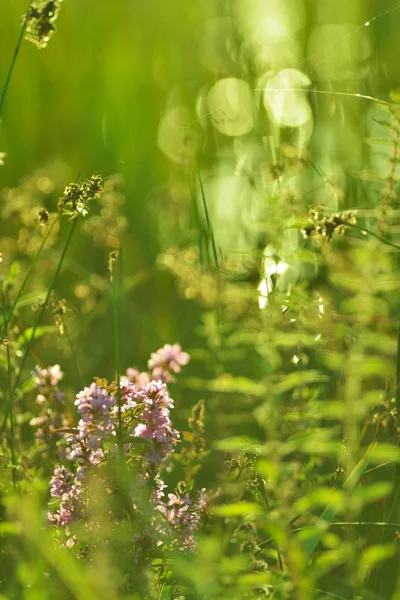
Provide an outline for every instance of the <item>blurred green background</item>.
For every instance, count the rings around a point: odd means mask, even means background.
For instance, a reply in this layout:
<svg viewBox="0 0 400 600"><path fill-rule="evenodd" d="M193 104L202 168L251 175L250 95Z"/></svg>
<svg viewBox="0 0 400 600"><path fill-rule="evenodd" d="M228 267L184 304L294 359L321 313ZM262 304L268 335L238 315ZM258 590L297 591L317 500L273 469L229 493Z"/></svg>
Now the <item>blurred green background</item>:
<svg viewBox="0 0 400 600"><path fill-rule="evenodd" d="M303 75L310 78L309 89L372 95L388 100L389 90L399 85L398 45L399 6L388 0L308 0L173 1L117 2L64 0L56 25L57 31L46 49L38 50L29 41L23 41L5 104L0 133L0 150L8 153L0 174L2 188L17 186L23 177L40 169L52 168L55 160L65 165L66 183L97 171L105 176L120 172L124 178L125 210L129 225L123 239L123 274L129 276L144 272L143 282L125 297L121 305L123 359L128 363L143 361L149 352L166 342L180 341L186 347L193 345L199 311L195 304L179 299L173 279L155 268L158 251L194 240L190 187L194 171L200 168L206 181L215 175L236 176L249 156L241 154L241 146L253 145L266 138L302 140L317 154L316 163L322 172L338 177L347 189L352 186L353 171L364 168L369 155L363 142L374 103L351 96L309 94L308 99L293 97L294 110L284 106L282 119L274 113L262 114L256 91L272 73L295 68L288 81L300 87ZM111 315L109 311L93 322L79 343L86 378L106 372L111 375L110 353ZM4 80L27 2L1 2L0 79ZM207 202L214 203L213 193L219 197L214 224L229 251L238 235L236 213L227 221L237 188L226 191L227 179L219 186L209 185ZM167 112L184 105L190 112L188 130L195 148L188 160L170 159L181 141L159 126ZM234 77L247 84L241 103L251 89L258 111L247 128L249 115L237 114L229 126L230 111L238 111L222 89L204 100L215 82ZM89 238L76 237L69 256L84 268L106 277L108 249L94 248ZM321 176L311 169L298 185L309 194L303 204L304 210L313 199L311 190L321 185ZM74 304L70 281L66 275L59 289ZM213 120L211 108L222 100L227 102L226 111ZM248 203L247 188L240 188L240 203ZM288 130L285 110L297 125ZM254 231L248 245L258 246ZM219 202L225 196L231 207ZM4 235L8 222L0 224Z"/></svg>

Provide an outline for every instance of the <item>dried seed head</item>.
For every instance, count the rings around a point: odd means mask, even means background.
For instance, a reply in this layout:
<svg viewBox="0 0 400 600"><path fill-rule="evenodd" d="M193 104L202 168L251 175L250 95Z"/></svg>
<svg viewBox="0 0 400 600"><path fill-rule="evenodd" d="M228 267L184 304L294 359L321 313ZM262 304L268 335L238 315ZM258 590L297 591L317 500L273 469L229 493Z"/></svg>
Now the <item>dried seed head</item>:
<svg viewBox="0 0 400 600"><path fill-rule="evenodd" d="M49 214L47 210L43 208L38 211L38 220L41 225L43 225L47 223L49 219Z"/></svg>
<svg viewBox="0 0 400 600"><path fill-rule="evenodd" d="M354 211L345 211L324 216L322 211L316 207L310 210L309 225L304 226L301 231L304 238L315 237L321 237L329 241L335 232L336 234L343 235L348 226L356 225L357 221Z"/></svg>
<svg viewBox="0 0 400 600"><path fill-rule="evenodd" d="M114 266L119 257L119 253L118 249L113 251L109 253L108 267L111 275L113 274Z"/></svg>
<svg viewBox="0 0 400 600"><path fill-rule="evenodd" d="M26 25L26 32L25 39L35 44L37 48L41 49L46 47L48 42L55 31L54 23L58 16L62 0L48 0L40 3L32 3L28 11L23 17L23 21Z"/></svg>
<svg viewBox="0 0 400 600"><path fill-rule="evenodd" d="M88 212L88 201L99 198L103 190L102 183L102 177L98 174L93 174L92 176L81 183L72 183L65 187L64 192L58 203L59 215L68 215L70 220L74 220L80 215L85 216Z"/></svg>

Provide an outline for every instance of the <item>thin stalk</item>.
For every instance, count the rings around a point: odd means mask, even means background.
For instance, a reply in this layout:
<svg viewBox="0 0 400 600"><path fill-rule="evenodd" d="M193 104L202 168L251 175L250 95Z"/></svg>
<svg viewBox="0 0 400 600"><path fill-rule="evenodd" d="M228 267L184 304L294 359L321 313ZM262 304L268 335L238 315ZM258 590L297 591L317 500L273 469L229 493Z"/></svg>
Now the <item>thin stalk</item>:
<svg viewBox="0 0 400 600"><path fill-rule="evenodd" d="M264 504L266 509L270 512L270 507L267 495L265 490L263 480L259 479L257 487L258 487L259 493ZM282 557L277 543L274 539L274 542L278 557L279 566L282 572L284 570Z"/></svg>
<svg viewBox="0 0 400 600"><path fill-rule="evenodd" d="M32 332L24 352L12 391L12 396L14 396L20 380L26 360L29 354L34 337L42 316L50 298L51 293L56 283L65 257L78 221L75 219L71 227L53 277L47 292L46 297L38 312L36 320L32 330ZM9 404L6 409L6 412L0 433L4 428L10 407Z"/></svg>
<svg viewBox="0 0 400 600"><path fill-rule="evenodd" d="M196 178L195 173L193 173L194 187L189 184L191 192L191 197L193 202L196 225L198 232L198 237L199 257L200 263L202 266L204 261L203 252L203 244L204 230L200 218L199 209L197 204L196 195ZM210 263L209 250L207 239L205 241L208 263Z"/></svg>
<svg viewBox="0 0 400 600"><path fill-rule="evenodd" d="M5 100L11 78L14 68L17 57L22 43L26 28L27 24L27 19L26 16L23 20L20 30L20 32L14 51L9 67L7 72L5 81L2 90L0 98L0 121ZM32 2L32 0L29 3L27 13L28 15Z"/></svg>
<svg viewBox="0 0 400 600"><path fill-rule="evenodd" d="M395 244L391 242L387 239L377 234L370 230L360 226L353 224L347 224L352 227L368 234L374 237L379 240L386 245L392 247L397 248L395 249L400 250L400 246Z"/></svg>
<svg viewBox="0 0 400 600"><path fill-rule="evenodd" d="M208 230L210 237L215 265L219 271L219 262L215 239L210 218L209 215L206 201L205 194L201 177L199 172L198 177L203 204L207 225Z"/></svg>
<svg viewBox="0 0 400 600"><path fill-rule="evenodd" d="M15 473L16 466L15 443L15 432L14 411L12 377L12 371L10 355L10 347L7 339L6 344L7 377L8 403L10 407L10 445L11 455L13 488L16 489L16 471ZM6 323L7 307L3 283L1 287L2 293L2 301L4 309L4 322ZM5 324L4 328L5 336L6 338L8 333L7 325Z"/></svg>
<svg viewBox="0 0 400 600"><path fill-rule="evenodd" d="M26 273L22 283L14 299L11 307L4 322L3 329L4 330L8 327L11 318L14 312L18 302L26 286L28 280L36 264L38 259L42 252L47 240L55 225L58 222L59 218L58 216L52 223L49 228L43 239L41 244L35 256ZM5 336L5 332L3 330L3 337Z"/></svg>
<svg viewBox="0 0 400 600"><path fill-rule="evenodd" d="M82 390L85 386L85 382L83 378L82 374L72 342L72 340L69 334L68 328L63 318L63 323L65 334L71 354L72 359L74 363L75 369L77 373L80 383L81 388Z"/></svg>
<svg viewBox="0 0 400 600"><path fill-rule="evenodd" d="M14 390L17 388L22 372L25 363L30 351L30 348L34 339L35 334L40 322L42 316L46 308L62 267L63 262L77 224L77 220L74 221L71 227L57 266L55 273L48 289L46 297L38 312L37 318L35 323L21 362L18 374L14 386Z"/></svg>
<svg viewBox="0 0 400 600"><path fill-rule="evenodd" d="M119 318L117 295L117 285L115 275L115 266L110 262L111 280L112 303L113 309L114 339L115 363L115 369L117 388L118 419L118 442L120 453L120 455L123 454L123 448L122 441L123 437L122 424L121 401L120 374L120 341Z"/></svg>

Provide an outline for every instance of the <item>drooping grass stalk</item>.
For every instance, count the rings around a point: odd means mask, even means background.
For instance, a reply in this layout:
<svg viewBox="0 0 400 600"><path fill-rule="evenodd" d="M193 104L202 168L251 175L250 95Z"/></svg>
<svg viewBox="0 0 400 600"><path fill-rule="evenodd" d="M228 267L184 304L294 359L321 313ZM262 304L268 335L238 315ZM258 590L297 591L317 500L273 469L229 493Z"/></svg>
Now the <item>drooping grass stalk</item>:
<svg viewBox="0 0 400 600"><path fill-rule="evenodd" d="M8 337L8 328L6 324L7 320L7 303L4 288L4 283L2 282L1 286L2 296L2 300L4 315L4 332L6 348L7 378L8 403L10 407L10 439L11 461L13 488L16 489L16 472L15 437L14 408L13 403L12 368L10 354L10 349Z"/></svg>
<svg viewBox="0 0 400 600"><path fill-rule="evenodd" d="M27 24L27 18L25 17L22 22L19 35L13 54L6 76L6 78L2 90L0 98L0 122L1 120L2 112L6 96L9 86L11 78L19 51L23 40ZM32 0L30 0L27 11L26 15L28 15L32 2Z"/></svg>
<svg viewBox="0 0 400 600"><path fill-rule="evenodd" d="M77 224L77 218L73 223L71 227L54 274L46 295L46 297L38 312L36 320L26 346L19 368L12 390L11 398L7 407L0 433L4 430L5 425L11 405L20 381L24 366L28 356L38 327L43 314L48 304L50 297L58 278L65 257Z"/></svg>
<svg viewBox="0 0 400 600"><path fill-rule="evenodd" d="M3 326L3 330L7 328L21 296L25 288L29 278L34 268L55 225L59 220L59 216L53 221L45 235L39 248L26 273L22 283L14 299L10 310L7 315ZM4 330L3 332L3 338L5 335Z"/></svg>

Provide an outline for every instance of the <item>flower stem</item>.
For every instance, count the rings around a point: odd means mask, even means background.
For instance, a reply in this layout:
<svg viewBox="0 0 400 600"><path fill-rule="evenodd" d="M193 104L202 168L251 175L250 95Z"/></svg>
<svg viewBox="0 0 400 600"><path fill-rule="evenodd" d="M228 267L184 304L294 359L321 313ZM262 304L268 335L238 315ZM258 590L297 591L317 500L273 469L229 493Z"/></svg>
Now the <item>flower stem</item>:
<svg viewBox="0 0 400 600"><path fill-rule="evenodd" d="M18 302L26 286L28 280L36 264L38 259L42 252L47 240L49 237L56 223L60 219L57 217L52 223L49 228L43 239L38 251L35 256L26 273L20 288L17 293L14 299L11 307L5 319L3 327L3 337L6 335L4 330L8 327L11 318L14 312Z"/></svg>
<svg viewBox="0 0 400 600"><path fill-rule="evenodd" d="M42 316L46 308L50 298L51 293L55 286L57 280L65 257L73 235L77 222L75 219L71 227L53 277L47 292L46 297L38 312L36 320L23 355L12 391L12 397L14 397L23 371L24 366L28 356L38 327ZM10 399L9 404L6 408L6 412L0 432L1 433L4 428L10 407L11 400Z"/></svg>
<svg viewBox="0 0 400 600"><path fill-rule="evenodd" d="M16 473L15 436L14 407L12 383L12 370L10 354L10 348L8 338L6 344L6 353L7 375L7 381L8 401L10 409L10 439L11 461L12 476L13 488L16 489ZM7 304L4 290L4 286L3 282L1 286L2 296L2 301L4 312L4 335L7 339L8 330L7 323Z"/></svg>
<svg viewBox="0 0 400 600"><path fill-rule="evenodd" d="M112 298L113 314L114 336L115 366L115 373L117 388L118 419L118 445L120 453L120 457L123 456L123 435L122 424L121 401L120 372L120 340L119 319L117 295L117 284L115 274L115 262L113 265L113 261L110 261L110 273Z"/></svg>
<svg viewBox="0 0 400 600"><path fill-rule="evenodd" d="M27 20L26 16L23 20L20 30L20 32L14 51L8 70L1 94L0 99L0 121L4 104L7 92L16 61L23 39L25 32L27 24ZM32 0L29 3L27 13L28 15L32 2Z"/></svg>

